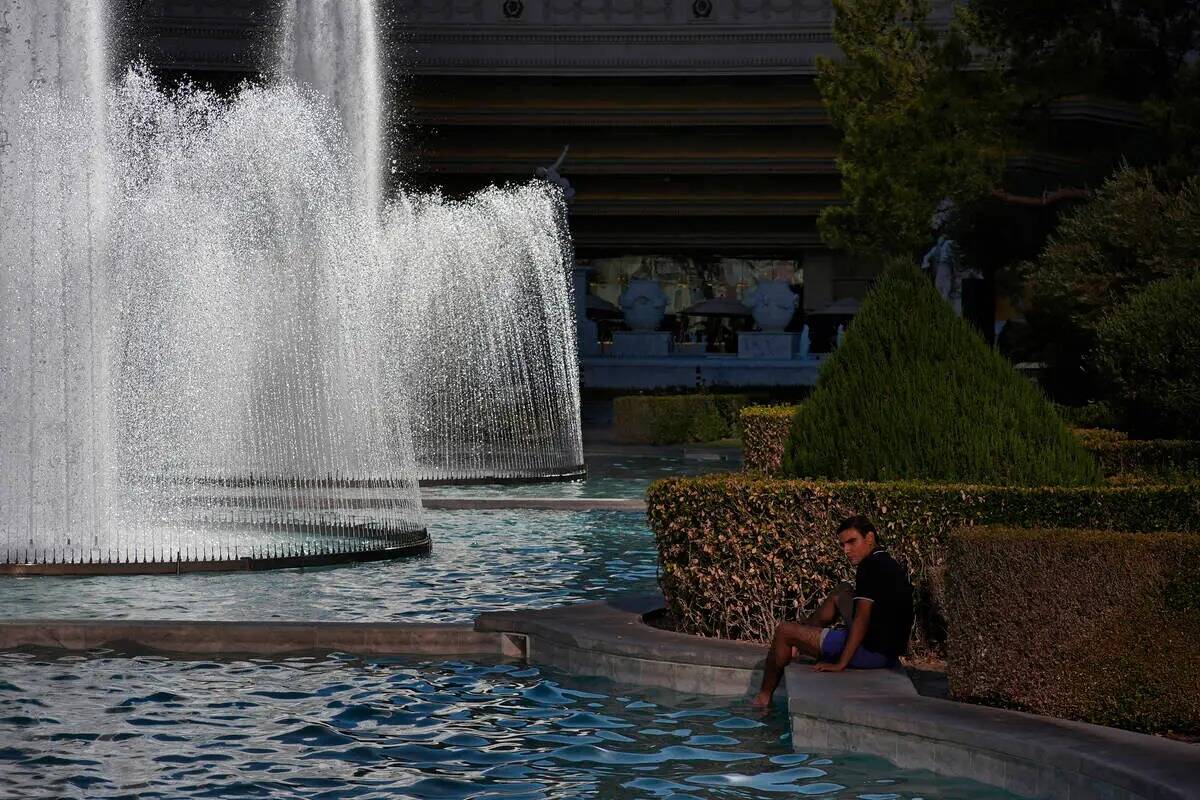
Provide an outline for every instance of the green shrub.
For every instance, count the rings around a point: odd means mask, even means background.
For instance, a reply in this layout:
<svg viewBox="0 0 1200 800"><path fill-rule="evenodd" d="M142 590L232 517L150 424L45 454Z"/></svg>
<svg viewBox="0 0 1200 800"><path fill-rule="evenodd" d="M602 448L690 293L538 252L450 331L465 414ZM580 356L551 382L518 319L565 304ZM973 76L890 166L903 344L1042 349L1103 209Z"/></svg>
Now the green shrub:
<svg viewBox="0 0 1200 800"><path fill-rule="evenodd" d="M1113 429L1118 427L1119 423L1116 412L1106 401L1094 401L1081 406L1055 405L1061 419L1069 426L1081 429Z"/></svg>
<svg viewBox="0 0 1200 800"><path fill-rule="evenodd" d="M616 438L623 443L661 445L713 441L736 436L739 410L751 402L750 396L734 394L692 394L688 395L644 396L627 396L615 398L613 402L613 428Z"/></svg>
<svg viewBox="0 0 1200 800"><path fill-rule="evenodd" d="M1100 478L1095 463L1075 440L1037 387L1015 372L1007 360L989 346L946 303L919 269L907 264L891 267L869 293L842 344L824 365L815 390L795 416L782 473L798 477L875 480L917 479L1027 485L1076 485L1094 483Z"/></svg>
<svg viewBox="0 0 1200 800"><path fill-rule="evenodd" d="M1200 306L1200 271L1153 284L1116 309L1098 328L1095 361L1122 419L1123 427L1137 438L1165 438L1200 439L1200 327L1194 314Z"/></svg>
<svg viewBox="0 0 1200 800"><path fill-rule="evenodd" d="M744 470L759 472L770 475L780 472L792 419L797 409L794 405L776 406L750 406L742 409L740 414L743 466Z"/></svg>
<svg viewBox="0 0 1200 800"><path fill-rule="evenodd" d="M661 567L660 583L669 609L683 631L700 635L761 641L769 637L778 621L794 619L814 605L851 572L833 535L840 519L862 512L880 528L881 539L894 556L910 570L916 592L917 644L938 650L944 640L945 625L942 578L947 538L950 530L978 524L1004 524L1026 527L1068 526L1120 530L1200 530L1200 482L1168 486L1009 487L911 483L823 482L774 479L740 474L663 480L652 484L647 493L649 523L655 534Z"/></svg>
<svg viewBox="0 0 1200 800"><path fill-rule="evenodd" d="M1104 429L1076 429L1075 434L1096 460L1104 474L1112 479L1169 481L1192 480L1200 476L1200 441L1194 440L1132 439L1122 432Z"/></svg>
<svg viewBox="0 0 1200 800"><path fill-rule="evenodd" d="M1200 476L1200 440L1133 440L1124 432L1107 428L1073 428L1072 432L1080 443L1096 461L1103 475L1116 482L1192 480ZM750 406L741 411L743 464L746 471L779 476L791 418L798 406Z"/></svg>
<svg viewBox="0 0 1200 800"><path fill-rule="evenodd" d="M1200 622L1194 604L1200 589L1200 538L1194 534L1164 533L1137 535L1075 530L1020 530L987 528L954 532L947 549L948 675L951 694L957 698L1101 724L1153 732L1200 733Z"/></svg>
<svg viewBox="0 0 1200 800"><path fill-rule="evenodd" d="M1176 192L1161 191L1148 170L1125 167L1108 178L1088 202L1066 212L1041 253L1033 262L1022 265L1033 300L1027 316L1033 337L1040 345L1024 355L1027 359L1050 363L1048 380L1060 397L1094 396L1105 387L1090 367L1088 356L1094 348L1097 325L1118 306L1155 280L1200 271L1200 177L1193 177Z"/></svg>

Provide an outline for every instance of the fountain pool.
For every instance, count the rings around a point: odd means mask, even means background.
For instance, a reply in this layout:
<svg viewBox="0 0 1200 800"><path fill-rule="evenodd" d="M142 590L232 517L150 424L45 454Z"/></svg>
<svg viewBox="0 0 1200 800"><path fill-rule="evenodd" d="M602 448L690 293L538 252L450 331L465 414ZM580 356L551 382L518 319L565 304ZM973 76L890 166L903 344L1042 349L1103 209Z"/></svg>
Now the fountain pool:
<svg viewBox="0 0 1200 800"><path fill-rule="evenodd" d="M0 652L0 795L24 797L147 798L151 797L460 798L757 798L782 794L867 800L1007 798L1011 796L971 781L940 778L928 772L901 770L876 758L793 752L781 710L762 716L717 700L590 681L514 664L417 659L362 660L342 655L281 660L191 661L97 652L76 656Z"/></svg>
<svg viewBox="0 0 1200 800"><path fill-rule="evenodd" d="M593 599L623 592L656 592L657 554L643 515L613 512L427 511L427 523L435 544L429 557L302 571L275 571L246 574L146 575L132 581L123 576L20 578L0 581L0 617L342 621L469 622L479 613L523 607L542 607Z"/></svg>

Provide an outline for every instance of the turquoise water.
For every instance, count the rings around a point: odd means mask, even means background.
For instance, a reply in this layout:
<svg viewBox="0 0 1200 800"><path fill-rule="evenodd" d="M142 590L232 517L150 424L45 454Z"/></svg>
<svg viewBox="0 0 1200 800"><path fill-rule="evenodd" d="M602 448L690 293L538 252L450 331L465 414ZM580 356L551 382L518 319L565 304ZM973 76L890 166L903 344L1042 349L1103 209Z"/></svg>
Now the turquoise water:
<svg viewBox="0 0 1200 800"><path fill-rule="evenodd" d="M648 456L587 456L587 480L522 484L503 484L427 487L422 490L424 495L447 497L530 497L585 498L609 497L618 498L643 498L648 484L661 478L740 470L740 462L719 460L685 459Z"/></svg>
<svg viewBox="0 0 1200 800"><path fill-rule="evenodd" d="M150 576L0 578L0 617L48 617L211 620L329 620L356 621L468 622L481 612L592 600L621 592L656 591L657 555L644 515L612 512L474 511L431 511L426 514L434 550L429 557L337 567L321 570Z"/></svg>
<svg viewBox="0 0 1200 800"><path fill-rule="evenodd" d="M0 798L395 798L760 798L788 795L885 800L896 798L1001 798L1010 796L973 782L941 778L924 771L903 771L875 758L792 752L781 709L765 715L715 699L623 687L512 664L483 664L463 661L363 660L345 656L246 661L174 660L151 656L128 657L101 651L83 657L0 651Z"/></svg>

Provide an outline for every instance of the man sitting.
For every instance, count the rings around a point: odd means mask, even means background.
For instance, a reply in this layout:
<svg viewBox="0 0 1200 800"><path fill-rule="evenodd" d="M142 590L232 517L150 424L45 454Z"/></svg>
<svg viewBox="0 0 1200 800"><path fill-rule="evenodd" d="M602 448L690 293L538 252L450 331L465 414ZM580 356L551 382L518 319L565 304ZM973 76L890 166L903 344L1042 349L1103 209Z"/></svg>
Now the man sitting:
<svg viewBox="0 0 1200 800"><path fill-rule="evenodd" d="M761 688L753 701L754 705L767 706L785 668L795 653L817 658L816 671L839 672L847 668L870 669L892 666L906 650L913 620L912 589L907 573L879 544L875 526L863 516L853 516L842 522L837 531L843 550L857 572L853 593L846 587L823 601L820 607L803 622L783 622L777 626L767 655ZM847 629L829 628L840 616Z"/></svg>

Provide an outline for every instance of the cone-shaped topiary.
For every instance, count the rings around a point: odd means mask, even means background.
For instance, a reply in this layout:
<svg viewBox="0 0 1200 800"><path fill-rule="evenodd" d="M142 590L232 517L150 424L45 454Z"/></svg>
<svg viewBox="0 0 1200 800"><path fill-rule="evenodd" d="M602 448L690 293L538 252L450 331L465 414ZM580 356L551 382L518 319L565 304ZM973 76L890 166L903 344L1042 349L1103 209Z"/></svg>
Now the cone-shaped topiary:
<svg viewBox="0 0 1200 800"><path fill-rule="evenodd" d="M1020 485L1080 485L1099 481L1097 465L1066 428L1040 390L1017 372L950 308L919 269L906 263L890 266L867 297L841 345L823 366L816 388L794 417L783 467L790 476L877 480L908 479Z"/></svg>

